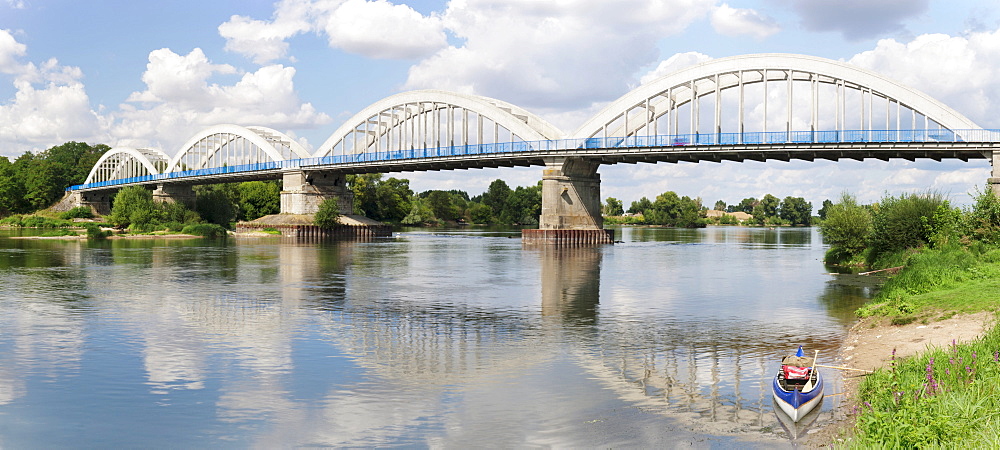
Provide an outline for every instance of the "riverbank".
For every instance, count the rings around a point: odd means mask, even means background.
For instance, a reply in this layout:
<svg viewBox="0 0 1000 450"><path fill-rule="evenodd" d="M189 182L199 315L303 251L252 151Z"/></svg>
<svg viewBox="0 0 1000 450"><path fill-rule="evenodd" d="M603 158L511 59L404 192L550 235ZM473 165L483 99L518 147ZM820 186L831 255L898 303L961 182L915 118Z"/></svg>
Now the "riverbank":
<svg viewBox="0 0 1000 450"><path fill-rule="evenodd" d="M993 323L996 315L992 312L978 312L966 314L956 314L944 319L925 324L917 322L904 325L893 325L888 317L870 317L861 319L850 328L833 365L848 367L856 369L873 370L890 367L894 355L898 359L915 355L933 347L944 347L954 342L961 343L979 338ZM833 394L843 396L835 410L833 421L809 434L803 445L810 448L818 448L834 444L854 434L855 408L858 403L858 388L865 375L863 372L832 369L823 369L827 377L835 376L841 379L842 392ZM939 317L947 316L943 312Z"/></svg>

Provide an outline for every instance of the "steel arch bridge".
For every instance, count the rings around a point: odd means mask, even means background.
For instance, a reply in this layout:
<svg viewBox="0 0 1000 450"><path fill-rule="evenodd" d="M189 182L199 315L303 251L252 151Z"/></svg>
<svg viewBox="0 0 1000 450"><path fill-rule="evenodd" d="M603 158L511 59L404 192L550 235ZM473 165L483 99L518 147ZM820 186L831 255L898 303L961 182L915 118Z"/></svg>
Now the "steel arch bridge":
<svg viewBox="0 0 1000 450"><path fill-rule="evenodd" d="M1000 193L1000 130L985 130L960 113L925 94L876 73L841 62L809 56L784 54L761 54L723 58L699 64L646 83L607 105L572 133L564 133L535 114L504 101L476 95L433 90L404 92L379 100L351 117L311 154L291 137L269 128L218 125L194 135L171 160L158 150L115 148L102 157L84 184L68 188L80 192L114 189L127 185L207 184L227 181L287 177L290 172L334 174L547 165L546 172L589 181L594 185L585 189L584 214L592 216L588 226L600 228L599 199L588 191L597 190L599 164L650 162L777 160L930 158L989 159L994 166L991 182ZM545 213L544 184L555 175L544 175L543 180L543 217ZM313 177L302 175L301 192Z"/></svg>
<svg viewBox="0 0 1000 450"><path fill-rule="evenodd" d="M239 178L276 177L281 171L314 168L360 172L542 165L546 156L585 156L607 163L790 159L940 158L988 158L1000 137L998 130L985 130L949 107L923 93L875 73L840 62L804 55L762 54L717 59L681 70L640 86L610 104L569 135L532 113L503 101L475 95L432 90L406 92L387 97L360 111L332 134L313 154L287 135L266 127L213 126L192 137L171 160L156 149L113 148L96 164L84 184L70 189L83 190L183 179L191 183L211 183Z"/></svg>

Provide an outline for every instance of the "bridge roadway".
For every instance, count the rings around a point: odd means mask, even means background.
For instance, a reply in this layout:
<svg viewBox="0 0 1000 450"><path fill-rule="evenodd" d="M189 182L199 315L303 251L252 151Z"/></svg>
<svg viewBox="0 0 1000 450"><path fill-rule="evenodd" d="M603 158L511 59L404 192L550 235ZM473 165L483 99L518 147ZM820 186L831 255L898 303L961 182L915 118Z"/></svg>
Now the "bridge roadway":
<svg viewBox="0 0 1000 450"><path fill-rule="evenodd" d="M282 174L293 171L324 171L348 174L431 171L483 168L542 166L554 158L580 158L599 164L677 162L767 161L865 159L907 159L958 160L991 159L993 151L1000 150L1000 130L936 130L880 130L724 133L717 135L674 135L615 137L459 145L425 149L385 151L295 159L146 175L71 186L68 190L83 192L116 189L131 185L189 184L196 185L281 178Z"/></svg>

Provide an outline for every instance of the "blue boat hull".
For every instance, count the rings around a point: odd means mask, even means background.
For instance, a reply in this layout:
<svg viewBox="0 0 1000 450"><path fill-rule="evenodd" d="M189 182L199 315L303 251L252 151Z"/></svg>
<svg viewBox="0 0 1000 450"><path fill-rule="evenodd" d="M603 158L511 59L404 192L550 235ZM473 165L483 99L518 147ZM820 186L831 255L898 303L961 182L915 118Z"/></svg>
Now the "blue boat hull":
<svg viewBox="0 0 1000 450"><path fill-rule="evenodd" d="M773 396L780 408L795 422L802 418L817 406L821 401L823 397L823 382L822 377L817 371L817 381L813 388L808 392L804 392L797 390L786 390L781 387L776 375L773 382Z"/></svg>
<svg viewBox="0 0 1000 450"><path fill-rule="evenodd" d="M817 406L822 401L824 385L822 375L817 368L814 367L811 374L814 378L813 382L808 390L804 390L791 388L787 389L783 386L780 380L781 370L776 374L772 382L773 396L777 405L795 422L802 418ZM800 346L795 356L804 356Z"/></svg>

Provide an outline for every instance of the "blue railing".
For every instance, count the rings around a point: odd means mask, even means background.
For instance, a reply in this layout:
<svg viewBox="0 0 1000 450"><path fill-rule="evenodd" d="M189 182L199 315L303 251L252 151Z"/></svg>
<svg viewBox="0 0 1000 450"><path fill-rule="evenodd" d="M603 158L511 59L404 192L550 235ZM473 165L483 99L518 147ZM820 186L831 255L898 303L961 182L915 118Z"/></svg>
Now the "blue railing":
<svg viewBox="0 0 1000 450"><path fill-rule="evenodd" d="M755 145L826 143L869 143L974 142L993 143L1000 142L1000 130L956 130L934 129L930 130L856 130L759 132L696 134L587 138L460 145L418 149L394 150L298 159L190 170L112 180L71 186L67 190L89 189L174 179L267 171L296 169L304 167L331 166L371 162L421 159L477 155L488 155L575 150L630 148L662 148L696 146Z"/></svg>

